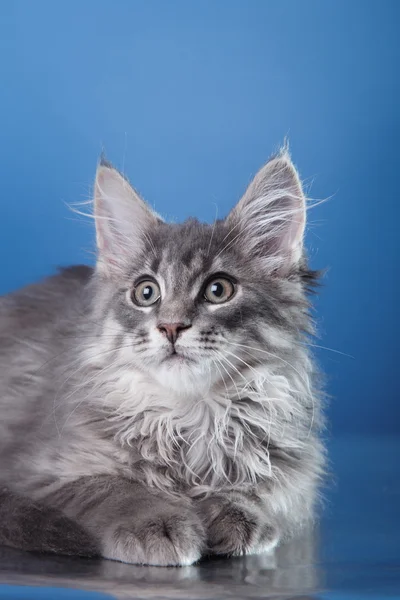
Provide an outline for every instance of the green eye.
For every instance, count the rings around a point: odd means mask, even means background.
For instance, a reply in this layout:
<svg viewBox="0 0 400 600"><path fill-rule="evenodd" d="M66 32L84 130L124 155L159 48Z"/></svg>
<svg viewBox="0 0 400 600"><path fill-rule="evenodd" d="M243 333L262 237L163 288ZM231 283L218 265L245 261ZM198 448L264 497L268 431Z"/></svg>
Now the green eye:
<svg viewBox="0 0 400 600"><path fill-rule="evenodd" d="M159 286L156 282L149 280L145 280L137 284L132 293L132 299L137 305L146 307L155 304L159 299L161 295Z"/></svg>
<svg viewBox="0 0 400 600"><path fill-rule="evenodd" d="M210 280L205 289L204 294L205 299L210 302L216 304L220 304L225 302L229 300L233 295L235 290L234 285L229 279L222 277L217 277L217 278Z"/></svg>

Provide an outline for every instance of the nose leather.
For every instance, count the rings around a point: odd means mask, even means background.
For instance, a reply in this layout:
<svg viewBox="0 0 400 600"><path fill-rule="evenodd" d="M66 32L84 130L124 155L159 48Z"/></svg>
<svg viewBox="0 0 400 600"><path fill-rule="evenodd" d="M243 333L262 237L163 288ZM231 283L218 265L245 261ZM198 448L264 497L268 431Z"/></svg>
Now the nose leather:
<svg viewBox="0 0 400 600"><path fill-rule="evenodd" d="M191 324L182 323L181 321L177 323L161 323L156 326L162 334L165 335L171 344L175 344L175 343L182 331L187 329L191 327Z"/></svg>

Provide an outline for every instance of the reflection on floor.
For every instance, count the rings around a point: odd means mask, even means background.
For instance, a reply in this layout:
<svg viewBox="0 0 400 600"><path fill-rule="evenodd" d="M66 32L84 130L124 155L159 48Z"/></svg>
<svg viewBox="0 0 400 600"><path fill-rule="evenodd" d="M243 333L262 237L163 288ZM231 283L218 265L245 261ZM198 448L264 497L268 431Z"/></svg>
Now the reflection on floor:
<svg viewBox="0 0 400 600"><path fill-rule="evenodd" d="M257 598L346 600L400 598L400 440L393 438L368 439L352 437L331 442L330 449L332 476L328 487L323 517L319 527L279 549L275 554L205 561L193 567L175 568L139 567L107 561L35 556L0 547L0 582L14 585L63 587L101 592L115 598L135 598L152 600L171 599L238 599ZM39 588L22 590L0 586L0 598L56 598L62 600L69 597L68 592L51 591L52 595ZM71 600L79 600L80 596L70 593Z"/></svg>

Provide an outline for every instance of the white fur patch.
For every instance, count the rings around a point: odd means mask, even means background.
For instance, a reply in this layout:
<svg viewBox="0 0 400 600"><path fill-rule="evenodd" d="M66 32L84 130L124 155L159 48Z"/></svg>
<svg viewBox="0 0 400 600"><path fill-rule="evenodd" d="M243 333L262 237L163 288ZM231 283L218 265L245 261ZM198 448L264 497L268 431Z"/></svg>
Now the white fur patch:
<svg viewBox="0 0 400 600"><path fill-rule="evenodd" d="M303 367L301 371L287 363L271 360L256 369L246 368L241 371L241 377L231 378L222 387L220 378L217 382L201 365L179 364L169 367L162 367L153 375L135 369L131 364L127 367L127 356L125 348L99 376L102 380L96 385L103 405L109 408L109 427L123 448L133 448L143 458L140 465L142 476L147 484L175 494L178 485L184 483L190 495L194 497L217 490L228 489L248 489L262 481L270 481L273 485L269 503L270 509L274 514L296 512L314 490L314 484L319 465L315 460L319 449L311 439L304 408L304 400L311 401L311 386L308 377L308 359L305 350L299 349ZM268 446L269 440L293 452L309 454L309 463L305 462L300 473L285 471L277 464L271 462ZM303 508L305 520L307 509Z"/></svg>

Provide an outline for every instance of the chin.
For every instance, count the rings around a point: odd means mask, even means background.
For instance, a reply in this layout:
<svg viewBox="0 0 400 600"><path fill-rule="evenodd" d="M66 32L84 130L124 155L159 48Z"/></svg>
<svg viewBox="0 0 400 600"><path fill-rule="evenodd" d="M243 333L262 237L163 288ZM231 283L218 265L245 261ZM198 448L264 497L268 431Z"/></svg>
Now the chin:
<svg viewBox="0 0 400 600"><path fill-rule="evenodd" d="M212 381L211 370L207 360L202 359L201 362L194 359L190 359L176 355L174 355L163 360L153 369L153 374L158 383L177 394L192 397L198 397L204 394L210 389Z"/></svg>

